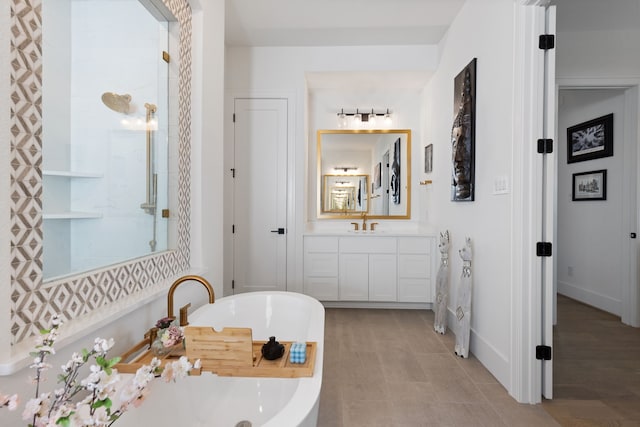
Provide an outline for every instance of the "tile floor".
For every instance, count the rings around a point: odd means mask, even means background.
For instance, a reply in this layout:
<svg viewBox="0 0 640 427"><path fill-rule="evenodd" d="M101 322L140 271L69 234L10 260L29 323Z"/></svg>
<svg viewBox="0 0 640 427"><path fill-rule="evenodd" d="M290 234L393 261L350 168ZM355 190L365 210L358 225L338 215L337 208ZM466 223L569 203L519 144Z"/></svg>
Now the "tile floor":
<svg viewBox="0 0 640 427"><path fill-rule="evenodd" d="M640 426L640 328L633 328L622 324L620 318L559 295L558 300L558 320L554 330L554 400L543 402L543 407L564 426Z"/></svg>
<svg viewBox="0 0 640 427"><path fill-rule="evenodd" d="M515 402L489 372L472 356L468 359L460 359L453 354L454 336L451 332L443 336L433 332L433 311L411 310L326 309L324 374L318 425L323 427L398 426L559 426L542 405L525 405Z"/></svg>
<svg viewBox="0 0 640 427"><path fill-rule="evenodd" d="M453 354L455 336L450 332L444 337L433 332L433 311L410 310L326 309L326 322L324 374L318 425L323 427L398 426L640 426L640 329L623 325L619 318L564 297L558 296L558 324L554 330L554 399L539 405L518 404L472 354L469 359L460 359Z"/></svg>

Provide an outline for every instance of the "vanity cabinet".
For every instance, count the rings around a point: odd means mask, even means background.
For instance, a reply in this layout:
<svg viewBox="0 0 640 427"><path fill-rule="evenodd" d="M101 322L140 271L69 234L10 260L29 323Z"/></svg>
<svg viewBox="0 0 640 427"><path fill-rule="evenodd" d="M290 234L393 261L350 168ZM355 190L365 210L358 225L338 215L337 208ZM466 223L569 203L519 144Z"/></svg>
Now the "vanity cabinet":
<svg viewBox="0 0 640 427"><path fill-rule="evenodd" d="M424 238L420 237L403 237L398 239L398 301L403 302L417 302L432 301L431 290L431 243Z"/></svg>
<svg viewBox="0 0 640 427"><path fill-rule="evenodd" d="M396 301L397 275L397 261L396 257L397 247L397 241L395 237L385 237L364 236L360 237L338 237L339 255L339 300L346 301Z"/></svg>
<svg viewBox="0 0 640 427"><path fill-rule="evenodd" d="M386 302L425 303L431 302L432 247L435 239L429 236L329 236L307 235L304 239L304 293L323 301Z"/></svg>
<svg viewBox="0 0 640 427"><path fill-rule="evenodd" d="M338 239L331 237L307 236L304 240L304 292L309 295L321 300L338 300Z"/></svg>

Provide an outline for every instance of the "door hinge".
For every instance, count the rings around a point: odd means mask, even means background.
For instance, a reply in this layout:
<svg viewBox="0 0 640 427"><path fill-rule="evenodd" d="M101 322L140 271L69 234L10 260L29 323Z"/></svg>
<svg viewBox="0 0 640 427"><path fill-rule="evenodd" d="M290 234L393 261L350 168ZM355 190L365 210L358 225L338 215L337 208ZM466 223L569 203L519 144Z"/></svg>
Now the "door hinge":
<svg viewBox="0 0 640 427"><path fill-rule="evenodd" d="M232 173L232 178L235 178L235 173L236 169L235 168L231 168L230 170Z"/></svg>
<svg viewBox="0 0 640 427"><path fill-rule="evenodd" d="M553 152L553 139L539 139L537 140L538 146L538 153L543 154L549 154Z"/></svg>
<svg viewBox="0 0 640 427"><path fill-rule="evenodd" d="M232 289L235 289L235 280L232 280L232 284L231 285Z"/></svg>
<svg viewBox="0 0 640 427"><path fill-rule="evenodd" d="M537 242L536 245L536 255L542 257L548 257L552 256L552 243L548 242Z"/></svg>
<svg viewBox="0 0 640 427"><path fill-rule="evenodd" d="M555 36L552 34L544 34L539 36L539 48L543 50L547 50L554 49L555 45Z"/></svg>
<svg viewBox="0 0 640 427"><path fill-rule="evenodd" d="M236 233L235 232L235 226L233 223L232 228L232 234Z"/></svg>
<svg viewBox="0 0 640 427"><path fill-rule="evenodd" d="M162 53L162 58L166 63L170 63L170 54L168 52L164 51Z"/></svg>
<svg viewBox="0 0 640 427"><path fill-rule="evenodd" d="M232 118L233 123L237 122L236 121L236 115L237 114L233 113Z"/></svg>
<svg viewBox="0 0 640 427"><path fill-rule="evenodd" d="M539 360L551 360L552 358L552 350L551 346L539 345L537 346L536 347L536 359Z"/></svg>

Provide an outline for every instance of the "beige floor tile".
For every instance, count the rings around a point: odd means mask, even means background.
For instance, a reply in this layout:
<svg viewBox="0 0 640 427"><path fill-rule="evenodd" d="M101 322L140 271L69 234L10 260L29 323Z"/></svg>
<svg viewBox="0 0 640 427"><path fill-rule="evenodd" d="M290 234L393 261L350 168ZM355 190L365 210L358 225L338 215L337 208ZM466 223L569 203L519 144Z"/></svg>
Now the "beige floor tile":
<svg viewBox="0 0 640 427"><path fill-rule="evenodd" d="M550 414L562 425L619 425L624 419L619 412L609 407L599 400L573 400L553 399L555 400L545 402L543 406L546 411Z"/></svg>
<svg viewBox="0 0 640 427"><path fill-rule="evenodd" d="M463 359L457 358L457 362L461 369L468 375L472 382L476 384L483 383L497 383L496 379L480 362L473 354L470 354L468 359Z"/></svg>
<svg viewBox="0 0 640 427"><path fill-rule="evenodd" d="M444 335L433 332L433 315L432 311L412 310L326 309L325 362L318 426L329 427L387 426L391 427L446 426L523 426L640 426L640 335L640 330L622 328L619 319L596 310L559 298L559 327L554 346L555 397L572 396L572 400L558 399L538 405L518 404L472 354L467 360L454 356L455 337L451 331ZM602 355L604 337L612 339L611 349L628 354L608 358ZM579 318L594 315L588 322Z"/></svg>
<svg viewBox="0 0 640 427"><path fill-rule="evenodd" d="M344 425L349 427L370 426L383 426L387 427L393 425L393 421L391 405L388 401L359 401L347 401L343 402L344 419Z"/></svg>

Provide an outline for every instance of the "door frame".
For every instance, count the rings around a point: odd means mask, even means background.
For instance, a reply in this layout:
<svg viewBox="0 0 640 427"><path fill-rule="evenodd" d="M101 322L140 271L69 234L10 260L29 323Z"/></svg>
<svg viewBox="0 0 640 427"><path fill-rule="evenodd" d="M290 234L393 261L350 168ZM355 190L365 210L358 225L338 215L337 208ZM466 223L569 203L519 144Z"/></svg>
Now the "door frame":
<svg viewBox="0 0 640 427"><path fill-rule="evenodd" d="M631 156L624 156L624 171L631 171L631 180L623 179L623 194L627 196L623 200L623 226L627 227L627 232L640 232L640 215L636 214L634 218L630 211L640 209L640 176L637 165L640 160L640 79L594 78L557 78L556 83L556 101L561 90L568 89L582 89L586 90L605 89L623 89L625 102L624 134L626 139L635 139L634 151ZM622 323L635 327L640 327L640 292L638 280L638 239L627 238L621 242L622 253L625 258L624 263L629 267L625 275L621 316ZM557 294L557 273L554 269L554 293ZM557 318L557 304L554 298L554 325ZM559 166L556 162L555 173L557 178ZM558 230L554 230L554 242L556 240ZM558 114L558 107L556 102L556 119ZM556 141L558 133L562 130L556 129ZM557 209L553 212L557 219Z"/></svg>
<svg viewBox="0 0 640 427"><path fill-rule="evenodd" d="M552 288L553 282L545 279L552 276L553 257L544 260L536 255L536 243L543 238L552 243L552 236L543 236L543 222L552 227L553 216L549 217L549 211L555 208L552 198L553 193L551 184L554 177L549 168L543 169L544 155L537 153L537 140L546 137L544 106L555 87L554 76L549 76L550 80L545 87L545 55L538 45L538 36L546 33L546 0L515 0L514 51L514 88L512 170L513 201L511 211L511 282L518 285L511 288L511 326L509 357L510 369L509 393L520 403L541 403L543 382L543 363L535 357L537 346L553 338L543 335L543 319L543 287ZM546 206L542 203L545 196Z"/></svg>
<svg viewBox="0 0 640 427"><path fill-rule="evenodd" d="M296 185L296 150L295 141L296 121L296 97L294 93L251 91L234 91L225 94L224 123L224 145L223 162L224 166L223 193L224 204L223 209L223 296L232 295L233 291L232 287L234 258L234 241L232 231L234 215L233 209L234 203L232 168L234 164L234 142L235 130L233 120L235 98L251 99L287 99L287 178L286 235L286 291L292 290L296 272L296 249L302 247L302 238L298 236L298 231L296 215L297 209L295 195L301 185Z"/></svg>

